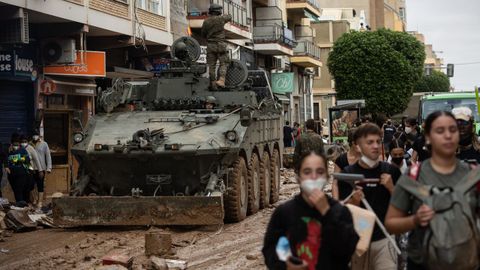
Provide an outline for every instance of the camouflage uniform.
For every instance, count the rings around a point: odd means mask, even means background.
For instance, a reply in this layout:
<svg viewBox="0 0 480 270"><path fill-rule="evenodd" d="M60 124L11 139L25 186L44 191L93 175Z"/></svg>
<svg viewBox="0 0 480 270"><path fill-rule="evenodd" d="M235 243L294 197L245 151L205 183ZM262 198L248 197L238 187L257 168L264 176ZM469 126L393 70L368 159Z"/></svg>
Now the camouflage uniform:
<svg viewBox="0 0 480 270"><path fill-rule="evenodd" d="M218 16L212 16L205 20L203 24L201 32L203 37L207 39L207 55L206 59L209 67L209 73L210 81L216 81L216 63L218 59L220 63L219 70L219 74L220 78L225 78L227 70L227 64L229 60L226 47L224 25L232 19L231 15L220 15Z"/></svg>
<svg viewBox="0 0 480 270"><path fill-rule="evenodd" d="M303 154L308 153L314 151L318 153L323 154L325 153L324 146L324 144L321 136L311 130L307 130L304 134L303 133L295 146L295 149L293 159L294 165L295 163L296 165L300 158Z"/></svg>

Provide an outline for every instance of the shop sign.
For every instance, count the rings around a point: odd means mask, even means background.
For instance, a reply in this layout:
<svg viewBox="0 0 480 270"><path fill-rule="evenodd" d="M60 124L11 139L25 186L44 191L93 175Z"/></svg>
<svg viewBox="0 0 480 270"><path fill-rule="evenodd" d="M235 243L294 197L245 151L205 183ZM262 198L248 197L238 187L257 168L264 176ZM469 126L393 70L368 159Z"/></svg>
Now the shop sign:
<svg viewBox="0 0 480 270"><path fill-rule="evenodd" d="M56 85L52 80L48 79L44 80L40 83L40 89L42 94L46 95L50 95L54 93L55 93L56 89Z"/></svg>
<svg viewBox="0 0 480 270"><path fill-rule="evenodd" d="M70 65L52 66L48 66L44 67L44 74L49 75L79 76L92 77L106 77L106 67L105 52L97 51L85 51L83 59L83 64L81 58L81 52L77 50L76 57L76 62Z"/></svg>
<svg viewBox="0 0 480 270"><path fill-rule="evenodd" d="M28 51L17 51L13 50L11 51L0 51L0 76L10 76L17 77L36 78L37 74L33 53L29 53Z"/></svg>
<svg viewBox="0 0 480 270"><path fill-rule="evenodd" d="M275 93L284 94L293 92L294 88L294 73L289 72L285 72L283 73L272 73L271 82L272 80L272 91Z"/></svg>

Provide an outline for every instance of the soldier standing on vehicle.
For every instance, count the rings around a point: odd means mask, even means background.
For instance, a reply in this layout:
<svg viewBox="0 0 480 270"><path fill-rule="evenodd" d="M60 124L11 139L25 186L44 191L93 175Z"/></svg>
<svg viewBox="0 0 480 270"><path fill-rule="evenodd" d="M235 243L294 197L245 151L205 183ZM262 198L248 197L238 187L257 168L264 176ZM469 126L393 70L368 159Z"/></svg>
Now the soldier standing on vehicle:
<svg viewBox="0 0 480 270"><path fill-rule="evenodd" d="M226 41L225 34L224 25L233 19L230 15L222 15L223 7L217 4L211 4L209 10L209 18L204 21L201 32L202 36L207 39L207 63L209 67L209 76L212 89L216 89L217 87L225 87L225 80L227 69L228 57L225 39ZM216 77L216 67L217 59L219 62L219 77L217 81Z"/></svg>

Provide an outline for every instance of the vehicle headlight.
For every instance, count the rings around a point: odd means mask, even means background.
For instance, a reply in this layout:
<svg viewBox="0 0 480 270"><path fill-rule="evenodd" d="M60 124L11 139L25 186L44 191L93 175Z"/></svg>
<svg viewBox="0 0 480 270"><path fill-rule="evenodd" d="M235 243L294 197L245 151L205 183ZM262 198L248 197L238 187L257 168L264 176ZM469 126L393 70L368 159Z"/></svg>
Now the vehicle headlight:
<svg viewBox="0 0 480 270"><path fill-rule="evenodd" d="M237 133L233 130L229 130L231 131L227 131L225 134L225 137L230 141L235 142L237 139Z"/></svg>
<svg viewBox="0 0 480 270"><path fill-rule="evenodd" d="M75 143L79 143L83 141L84 137L85 136L81 133L76 133L73 135L73 139Z"/></svg>

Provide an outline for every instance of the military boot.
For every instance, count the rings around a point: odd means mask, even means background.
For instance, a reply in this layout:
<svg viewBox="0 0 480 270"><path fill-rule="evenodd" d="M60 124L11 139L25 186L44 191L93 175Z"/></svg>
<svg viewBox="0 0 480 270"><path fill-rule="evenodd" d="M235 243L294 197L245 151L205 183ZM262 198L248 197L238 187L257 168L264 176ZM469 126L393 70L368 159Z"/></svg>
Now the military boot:
<svg viewBox="0 0 480 270"><path fill-rule="evenodd" d="M225 77L221 77L215 82L218 87L225 88Z"/></svg>

